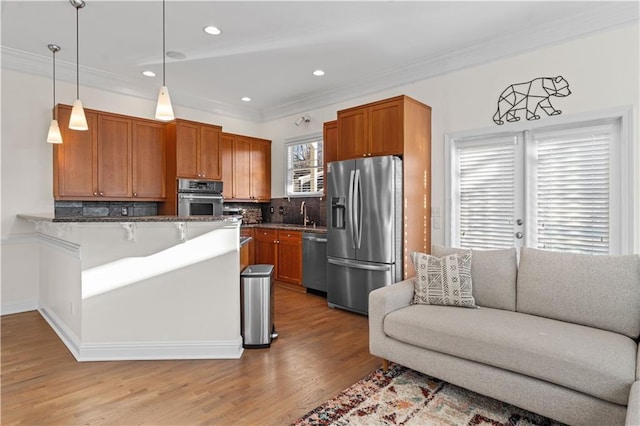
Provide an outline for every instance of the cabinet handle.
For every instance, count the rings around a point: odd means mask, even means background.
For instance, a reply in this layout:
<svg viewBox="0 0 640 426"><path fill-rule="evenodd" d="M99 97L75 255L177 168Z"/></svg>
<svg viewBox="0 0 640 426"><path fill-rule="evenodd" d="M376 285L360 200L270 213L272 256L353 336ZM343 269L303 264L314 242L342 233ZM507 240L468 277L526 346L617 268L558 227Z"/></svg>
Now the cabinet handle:
<svg viewBox="0 0 640 426"><path fill-rule="evenodd" d="M365 157L367 156L367 155L366 153L361 156Z"/></svg>
<svg viewBox="0 0 640 426"><path fill-rule="evenodd" d="M98 193L97 192L93 192L93 193L94 196L98 196Z"/></svg>
<svg viewBox="0 0 640 426"><path fill-rule="evenodd" d="M103 192L99 192L99 196L104 196L104 193Z"/></svg>
<svg viewBox="0 0 640 426"><path fill-rule="evenodd" d="M133 193L133 197L137 197L137 193Z"/></svg>

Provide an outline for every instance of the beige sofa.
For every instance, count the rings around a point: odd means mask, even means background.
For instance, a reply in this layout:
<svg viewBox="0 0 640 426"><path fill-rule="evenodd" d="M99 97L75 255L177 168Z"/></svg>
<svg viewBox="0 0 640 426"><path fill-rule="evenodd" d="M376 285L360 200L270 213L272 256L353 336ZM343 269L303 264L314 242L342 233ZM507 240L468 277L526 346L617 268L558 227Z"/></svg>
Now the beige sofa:
<svg viewBox="0 0 640 426"><path fill-rule="evenodd" d="M471 272L474 298L479 308L413 304L413 278L370 292L369 301L370 352L374 355L471 390L569 424L586 425L640 424L640 355L637 348L640 331L640 256L597 256L558 253L522 248L518 268L515 250L472 251ZM433 256L443 256L457 250L434 246Z"/></svg>

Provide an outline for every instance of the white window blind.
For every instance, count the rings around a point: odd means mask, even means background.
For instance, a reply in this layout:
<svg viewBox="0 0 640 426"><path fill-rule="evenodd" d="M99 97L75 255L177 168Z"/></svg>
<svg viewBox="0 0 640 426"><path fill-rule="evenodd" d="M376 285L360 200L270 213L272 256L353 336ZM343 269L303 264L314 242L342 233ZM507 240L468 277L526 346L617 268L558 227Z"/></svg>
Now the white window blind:
<svg viewBox="0 0 640 426"><path fill-rule="evenodd" d="M516 149L518 141L516 137L490 138L485 140L459 144L457 149L458 169L459 212L458 217L458 246L465 248L499 248L512 247L514 243L514 218L516 214Z"/></svg>
<svg viewBox="0 0 640 426"><path fill-rule="evenodd" d="M535 231L534 239L538 248L559 251L566 251L597 254L609 254L610 228L610 148L613 135L613 125L607 124L554 132L534 133L533 138L535 144L536 160L533 165L535 184L533 197L535 201Z"/></svg>
<svg viewBox="0 0 640 426"><path fill-rule="evenodd" d="M597 254L619 254L624 248L623 238L624 230L630 228L628 204L624 206L625 182L632 180L629 173L631 168L625 165L631 155L628 144L623 143L623 120L619 117L580 122L488 136L471 136L450 139L451 195L449 241L453 247L478 248L531 247L555 251Z"/></svg>
<svg viewBox="0 0 640 426"><path fill-rule="evenodd" d="M286 171L286 191L288 196L303 195L312 195L322 193L324 188L322 140L320 135L320 139L308 140L288 143L286 146L286 162L287 166Z"/></svg>

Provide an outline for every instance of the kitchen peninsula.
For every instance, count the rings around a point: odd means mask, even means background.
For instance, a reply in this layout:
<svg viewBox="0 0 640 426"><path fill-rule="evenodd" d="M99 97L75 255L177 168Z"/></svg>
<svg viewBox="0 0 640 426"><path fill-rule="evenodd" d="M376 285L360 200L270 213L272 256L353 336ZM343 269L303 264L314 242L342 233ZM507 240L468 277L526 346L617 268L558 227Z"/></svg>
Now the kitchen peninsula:
<svg viewBox="0 0 640 426"><path fill-rule="evenodd" d="M240 216L200 216L94 217L56 218L51 215L18 215L19 219L33 223L40 242L39 260L41 271L39 293L39 310L78 361L164 359L240 358L243 351L240 330L240 289L239 282Z"/></svg>

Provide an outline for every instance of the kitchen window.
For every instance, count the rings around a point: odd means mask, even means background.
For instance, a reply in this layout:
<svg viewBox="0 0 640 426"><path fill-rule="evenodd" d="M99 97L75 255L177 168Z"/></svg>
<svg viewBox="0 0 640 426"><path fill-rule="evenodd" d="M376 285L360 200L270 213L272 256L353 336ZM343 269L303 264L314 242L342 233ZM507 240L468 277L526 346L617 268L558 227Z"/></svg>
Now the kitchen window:
<svg viewBox="0 0 640 426"><path fill-rule="evenodd" d="M447 207L449 222L446 239L448 245L465 248L503 248L524 246L556 251L598 254L618 254L631 251L631 186L632 178L631 151L623 116L548 127L532 128L516 132L480 135L469 135L448 138L448 163L447 190L450 202Z"/></svg>
<svg viewBox="0 0 640 426"><path fill-rule="evenodd" d="M286 196L307 196L322 195L324 186L323 165L323 149L322 134L314 135L292 140L286 143L285 150L286 178L285 176L286 192Z"/></svg>

